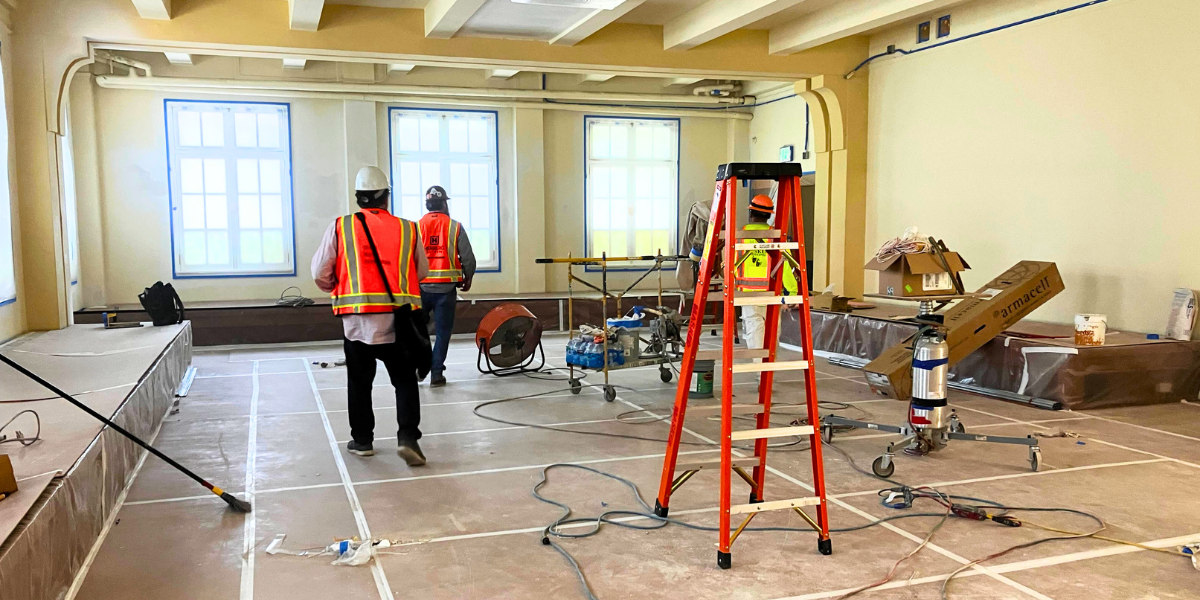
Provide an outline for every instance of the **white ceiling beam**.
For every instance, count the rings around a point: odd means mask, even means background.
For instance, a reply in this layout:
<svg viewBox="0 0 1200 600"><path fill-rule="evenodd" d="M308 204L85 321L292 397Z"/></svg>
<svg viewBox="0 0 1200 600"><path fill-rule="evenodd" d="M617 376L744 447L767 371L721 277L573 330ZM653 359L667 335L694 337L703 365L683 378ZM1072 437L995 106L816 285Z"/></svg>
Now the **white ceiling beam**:
<svg viewBox="0 0 1200 600"><path fill-rule="evenodd" d="M284 58L282 61L284 69L291 70L303 70L306 65L307 59L295 58Z"/></svg>
<svg viewBox="0 0 1200 600"><path fill-rule="evenodd" d="M163 52L170 64L180 66L191 66L194 64L192 55L181 52Z"/></svg>
<svg viewBox="0 0 1200 600"><path fill-rule="evenodd" d="M620 18L643 3L646 0L627 0L614 9L609 10L597 9L579 21L575 23L549 41L550 45L561 45L572 46L595 33L604 27Z"/></svg>
<svg viewBox="0 0 1200 600"><path fill-rule="evenodd" d="M698 83L704 79L699 77L676 77L665 80L664 87L676 87L689 86Z"/></svg>
<svg viewBox="0 0 1200 600"><path fill-rule="evenodd" d="M394 74L400 74L402 75L410 73L417 65L410 64L390 63L387 70L389 75Z"/></svg>
<svg viewBox="0 0 1200 600"><path fill-rule="evenodd" d="M472 16L485 4L487 0L430 0L424 9L425 35L429 38L452 38Z"/></svg>
<svg viewBox="0 0 1200 600"><path fill-rule="evenodd" d="M519 73L520 69L489 69L485 71L487 79L502 79L507 80Z"/></svg>
<svg viewBox="0 0 1200 600"><path fill-rule="evenodd" d="M770 29L769 36L769 53L774 54L789 54L798 52L840 39L909 19L927 12L939 10L964 1L960 0L844 0L824 9L813 13L795 21Z"/></svg>
<svg viewBox="0 0 1200 600"><path fill-rule="evenodd" d="M325 0L288 0L289 6L289 26L291 30L312 31L317 31L322 14Z"/></svg>
<svg viewBox="0 0 1200 600"><path fill-rule="evenodd" d="M740 0L732 2L728 0L709 0L709 1L666 23L663 29L664 48L670 50L684 50L692 48L801 3L804 0Z"/></svg>
<svg viewBox="0 0 1200 600"><path fill-rule="evenodd" d="M171 0L133 0L133 3L140 17L146 19L167 20L171 20Z"/></svg>

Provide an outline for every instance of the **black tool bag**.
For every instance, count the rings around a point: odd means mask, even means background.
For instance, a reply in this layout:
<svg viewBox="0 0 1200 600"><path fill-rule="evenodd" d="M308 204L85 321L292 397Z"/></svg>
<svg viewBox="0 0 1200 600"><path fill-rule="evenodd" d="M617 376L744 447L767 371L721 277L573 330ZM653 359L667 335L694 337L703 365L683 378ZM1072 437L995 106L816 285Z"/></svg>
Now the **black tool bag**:
<svg viewBox="0 0 1200 600"><path fill-rule="evenodd" d="M182 323L185 317L184 304L171 284L165 284L159 281L139 295L139 299L143 307L151 318L154 326L162 326Z"/></svg>
<svg viewBox="0 0 1200 600"><path fill-rule="evenodd" d="M423 380L432 369L432 345L429 334L429 316L423 308L414 309L409 305L394 309L396 343L418 371L418 380ZM364 215L360 212L354 215L359 219L373 254L374 261L383 281L390 299L395 303L395 298Z"/></svg>

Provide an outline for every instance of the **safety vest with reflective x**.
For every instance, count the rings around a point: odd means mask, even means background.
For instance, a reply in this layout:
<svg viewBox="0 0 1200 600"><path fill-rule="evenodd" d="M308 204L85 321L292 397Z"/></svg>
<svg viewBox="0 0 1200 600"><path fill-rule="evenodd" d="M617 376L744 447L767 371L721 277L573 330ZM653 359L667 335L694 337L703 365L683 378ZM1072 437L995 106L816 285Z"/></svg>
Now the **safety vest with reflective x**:
<svg viewBox="0 0 1200 600"><path fill-rule="evenodd" d="M739 256L735 279L737 291L768 291L772 269L772 261L768 250L753 250ZM798 287L795 275L785 259L783 267L784 287L788 294L798 294ZM751 223L744 226L743 230L749 231L756 230L769 230L770 226L764 223ZM740 243L763 243L765 240L751 239L742 239Z"/></svg>
<svg viewBox="0 0 1200 600"><path fill-rule="evenodd" d="M375 261L370 242L363 228L363 220L355 215L340 216L337 221L337 284L331 295L334 314L339 315L370 313L388 313L406 305L419 309L421 305L416 255L417 245L422 241L417 223L393 216L383 209L364 209L359 213L364 217L383 269L381 274ZM389 295L384 276L393 294Z"/></svg>

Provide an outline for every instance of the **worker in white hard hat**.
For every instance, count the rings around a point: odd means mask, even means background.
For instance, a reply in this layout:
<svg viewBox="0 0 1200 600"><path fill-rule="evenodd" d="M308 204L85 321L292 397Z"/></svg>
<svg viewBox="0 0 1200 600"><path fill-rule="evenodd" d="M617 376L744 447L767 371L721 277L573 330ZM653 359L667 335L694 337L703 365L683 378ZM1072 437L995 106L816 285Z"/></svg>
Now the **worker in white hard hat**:
<svg viewBox="0 0 1200 600"><path fill-rule="evenodd" d="M311 264L313 277L319 289L331 293L333 312L342 319L348 386L348 414L352 438L347 445L348 452L360 456L373 456L374 416L371 399L377 360L384 363L396 392L398 453L410 467L426 464L417 440L421 437L418 383L431 370L432 354L427 330L428 318L421 306L420 280L427 276L429 268L418 224L389 214L388 210L390 191L386 175L374 166L360 168L355 181L355 196L360 212L338 218L328 227Z"/></svg>

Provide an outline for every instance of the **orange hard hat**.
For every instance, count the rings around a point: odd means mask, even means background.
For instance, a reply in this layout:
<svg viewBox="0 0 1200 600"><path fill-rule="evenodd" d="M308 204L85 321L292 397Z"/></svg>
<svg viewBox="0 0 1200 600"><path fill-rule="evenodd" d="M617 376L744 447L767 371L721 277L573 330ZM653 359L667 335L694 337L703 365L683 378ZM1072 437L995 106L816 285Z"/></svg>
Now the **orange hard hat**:
<svg viewBox="0 0 1200 600"><path fill-rule="evenodd" d="M772 200L769 196L760 194L753 197L749 206L750 210L755 210L767 213L772 213L774 209L774 204Z"/></svg>

